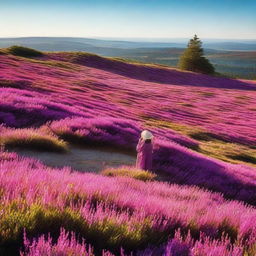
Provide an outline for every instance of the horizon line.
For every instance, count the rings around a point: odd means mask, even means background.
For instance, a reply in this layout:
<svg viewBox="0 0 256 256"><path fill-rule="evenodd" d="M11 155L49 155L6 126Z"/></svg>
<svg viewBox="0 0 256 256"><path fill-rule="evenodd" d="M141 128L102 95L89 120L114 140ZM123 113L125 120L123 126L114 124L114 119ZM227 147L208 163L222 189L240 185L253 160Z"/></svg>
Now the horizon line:
<svg viewBox="0 0 256 256"><path fill-rule="evenodd" d="M29 38L72 38L89 39L93 39L112 40L127 40L125 39L134 40L178 40L188 40L192 38L192 36L190 37L119 37L91 36L47 36L33 35L29 36L0 36L0 39L10 39ZM252 41L256 40L256 38L227 38L207 37L199 37L199 39L206 40L233 40L248 41Z"/></svg>

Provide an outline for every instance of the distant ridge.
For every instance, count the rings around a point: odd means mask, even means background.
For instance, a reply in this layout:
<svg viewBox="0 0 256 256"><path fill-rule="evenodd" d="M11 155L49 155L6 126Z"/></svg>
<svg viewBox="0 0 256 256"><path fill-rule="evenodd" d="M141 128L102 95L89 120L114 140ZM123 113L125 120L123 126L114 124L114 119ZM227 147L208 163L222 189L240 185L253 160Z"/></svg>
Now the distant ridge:
<svg viewBox="0 0 256 256"><path fill-rule="evenodd" d="M53 51L61 51L59 50L74 51L81 50L88 51L88 48L111 48L124 49L147 48L168 48L173 47L184 48L187 44L187 40L175 40L175 38L173 42L153 42L147 41L143 42L123 40L109 40L89 38L63 37L22 37L18 38L0 38L0 47L8 47L14 44L21 44L21 45L34 48L38 50ZM246 40L222 41L210 40L208 39L204 44L204 48L219 50L237 50L250 51L256 50L256 40Z"/></svg>

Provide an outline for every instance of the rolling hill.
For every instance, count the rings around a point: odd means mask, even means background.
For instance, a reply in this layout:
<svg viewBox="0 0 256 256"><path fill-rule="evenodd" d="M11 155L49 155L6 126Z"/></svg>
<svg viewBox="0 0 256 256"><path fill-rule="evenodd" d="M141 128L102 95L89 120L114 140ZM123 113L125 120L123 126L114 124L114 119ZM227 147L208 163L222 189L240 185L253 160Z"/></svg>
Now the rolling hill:
<svg viewBox="0 0 256 256"><path fill-rule="evenodd" d="M121 40L110 40L83 38L55 37L28 37L26 38L0 38L0 47L8 47L12 45L20 45L33 48L44 51L80 51L103 55L109 57L119 57L129 59L133 59L145 63L154 63L161 64L173 67L177 66L178 60L187 44L187 40L183 39L178 40L173 39L173 42L150 42L144 41L137 42ZM209 40L205 40L203 46L205 50L206 57L214 64L216 71L235 78L255 79L256 69L256 42L252 40L233 41Z"/></svg>
<svg viewBox="0 0 256 256"><path fill-rule="evenodd" d="M2 200L0 226L0 253L7 255L17 255L21 251L30 256L37 252L70 250L75 255L88 254L88 250L95 255L130 255L131 251L137 256L154 255L182 255L208 255L211 250L217 255L255 255L256 219L256 86L255 81L209 76L151 64L142 64L114 58L107 58L92 54L78 52L43 52L37 57L15 55L10 49L1 49L0 54L0 143L3 147L0 152L0 193ZM80 173L67 167L57 169L47 166L31 158L24 158L11 151L17 148L27 147L33 150L56 151L64 156L70 145L94 146L125 151L133 154L142 129L149 129L155 135L154 146L153 169L154 174L164 173L166 178L164 182L151 181L145 182L126 177L106 177L98 174ZM50 237L43 236L50 233Z"/></svg>

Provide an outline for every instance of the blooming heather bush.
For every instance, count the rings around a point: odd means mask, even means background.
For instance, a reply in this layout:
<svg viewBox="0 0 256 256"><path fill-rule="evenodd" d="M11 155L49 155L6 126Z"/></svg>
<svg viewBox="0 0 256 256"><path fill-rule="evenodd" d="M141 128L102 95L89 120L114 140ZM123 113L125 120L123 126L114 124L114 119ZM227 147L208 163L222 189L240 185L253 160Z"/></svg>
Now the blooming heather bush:
<svg viewBox="0 0 256 256"><path fill-rule="evenodd" d="M17 129L7 128L3 126L0 126L0 145L2 145L6 147L26 147L38 150L42 150L57 151L63 152L67 150L67 144L63 141L59 139L54 135L47 133L42 129Z"/></svg>
<svg viewBox="0 0 256 256"><path fill-rule="evenodd" d="M125 119L109 118L92 118L88 119L80 118L69 118L63 120L52 122L50 126L53 131L62 138L72 142L76 142L96 145L109 146L116 146L120 148L132 149L134 150L137 142L140 135L141 130L136 123Z"/></svg>
<svg viewBox="0 0 256 256"><path fill-rule="evenodd" d="M26 236L26 233L24 233L24 238L25 252L20 253L21 256L35 256L40 255L55 256L94 256L93 250L90 245L87 246L83 240L80 244L76 239L74 231L70 233L62 229L56 243L55 244L49 234L47 238L44 235L39 237L38 239L34 239L31 243ZM103 251L101 255L104 256L114 256L109 252Z"/></svg>
<svg viewBox="0 0 256 256"><path fill-rule="evenodd" d="M242 247L232 245L229 240L225 239L218 241L213 241L207 237L201 238L197 241L194 241L189 235L183 239L179 232L176 232L174 238L170 240L167 244L159 248L149 248L141 252L136 253L137 256L155 256L153 255L163 256L231 256L254 255L248 251L243 253ZM70 255L75 256L93 256L93 249L90 245L86 245L83 240L81 244L76 240L75 233L71 232L71 234L62 229L56 243L53 243L52 239L49 234L47 238L44 235L30 242L27 238L25 232L24 237L25 252L21 252L21 256L34 256L38 255L57 256L61 255L66 256ZM112 256L114 255L107 251L103 251L101 255L104 256ZM121 249L119 256L125 256Z"/></svg>
<svg viewBox="0 0 256 256"><path fill-rule="evenodd" d="M62 119L71 116L77 116L90 117L91 115L87 113L82 113L76 108L59 103L52 102L51 97L48 96L35 91L23 90L16 89L10 88L5 88L0 90L0 96L1 100L0 104L1 108L0 113L0 121L8 126L17 128L30 127L30 126L37 127L42 125L49 121ZM20 84L20 81L12 81L16 84ZM22 83L24 84L24 80Z"/></svg>
<svg viewBox="0 0 256 256"><path fill-rule="evenodd" d="M156 145L153 156L153 169L163 171L169 173L169 181L176 183L194 185L202 187L215 191L222 192L226 197L240 200L256 205L256 177L255 168L242 165L236 165L222 162L222 161L212 159L196 153L190 150L173 143L164 141L156 141Z"/></svg>
<svg viewBox="0 0 256 256"><path fill-rule="evenodd" d="M71 236L70 240L69 238L70 234L63 229L62 229L59 237L56 244L54 244L51 237L49 235L47 238L43 235L37 239L35 239L31 242L27 239L26 234L25 232L24 234L24 238L25 252L21 252L21 256L49 255L50 256L64 255L83 256L92 256L92 250L90 246L89 245L88 251L85 244L83 241L80 245L76 240L75 235L72 231Z"/></svg>
<svg viewBox="0 0 256 256"><path fill-rule="evenodd" d="M225 201L221 195L204 191L194 187L187 187L156 182L145 182L123 177L106 177L89 173L81 174L65 169L60 170L48 168L31 159L16 158L12 160L1 160L0 165L1 211L0 226L0 246L5 247L9 245L20 247L22 243L22 234L25 227L28 238L50 232L55 240L61 227L74 232L98 250L106 249L119 256L121 246L127 252L146 249L148 245L158 246L174 236L175 230L180 229L182 234L190 231L191 237L197 241L202 233L215 241L219 241L225 235L233 245L238 245L245 249L251 249L255 243L256 231L256 209L235 201Z"/></svg>
<svg viewBox="0 0 256 256"><path fill-rule="evenodd" d="M149 181L153 180L156 176L156 175L148 171L137 169L132 168L128 166L121 166L123 167L115 168L109 168L102 171L101 174L112 177L120 176L124 176L133 178L144 181Z"/></svg>
<svg viewBox="0 0 256 256"><path fill-rule="evenodd" d="M125 119L104 117L97 118L92 118L88 119L82 118L68 118L57 121L52 122L50 125L54 132L59 135L68 140L83 143L95 143L104 145L114 145L134 149L139 137L142 130L142 126L137 122ZM187 137L183 136L171 131L165 131L164 129L150 128L156 137L161 138L169 139L178 143L184 146L192 148L197 148L199 143Z"/></svg>
<svg viewBox="0 0 256 256"><path fill-rule="evenodd" d="M183 238L178 230L173 239L169 240L167 244L159 248L149 248L143 251L138 254L140 256L152 256L156 255L167 256L231 256L254 255L255 251L248 250L244 251L241 245L232 245L229 240L223 237L221 240L217 241L218 240L213 240L208 237L204 236L200 237L200 239L196 241L191 238L190 234L189 234Z"/></svg>
<svg viewBox="0 0 256 256"><path fill-rule="evenodd" d="M0 147L0 160L13 160L17 158L17 154L13 152L9 153L10 152L3 151Z"/></svg>

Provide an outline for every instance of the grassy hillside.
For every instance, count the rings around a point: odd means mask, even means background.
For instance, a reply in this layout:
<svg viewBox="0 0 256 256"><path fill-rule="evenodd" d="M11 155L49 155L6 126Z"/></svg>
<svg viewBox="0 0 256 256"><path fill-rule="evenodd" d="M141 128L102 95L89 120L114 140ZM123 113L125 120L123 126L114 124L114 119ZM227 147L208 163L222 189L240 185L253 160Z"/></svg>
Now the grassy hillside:
<svg viewBox="0 0 256 256"><path fill-rule="evenodd" d="M0 194L1 198L0 255L17 255L20 249L24 255L30 256L46 252L51 255L68 251L75 256L86 255L129 255L132 251L136 256L150 255L201 256L213 251L212 256L226 255L255 256L256 217L256 137L256 82L203 75L155 65L130 63L126 61L84 53L43 53L38 57L13 55L12 51L2 50L0 57L0 145ZM58 150L65 157L69 144L90 145L134 153L142 129L149 129L154 135L153 174L133 170L127 174L127 169L105 170L104 174L112 177L85 173L71 172L69 168L59 169L50 168L34 159L25 159L7 151L19 146L50 152ZM166 175L165 183L150 181L160 172ZM136 179L144 174L142 181ZM50 237L42 236L50 233Z"/></svg>
<svg viewBox="0 0 256 256"><path fill-rule="evenodd" d="M40 51L78 51L89 52L110 57L117 57L131 59L145 63L154 63L161 64L173 67L177 66L179 56L182 54L187 44L187 40L177 40L170 43L166 42L137 42L114 40L104 40L84 38L38 37L30 37L26 38L0 38L0 47L9 47L13 45L20 45L34 48ZM206 57L214 64L216 71L224 75L235 78L251 79L256 80L256 42L253 40L229 41L219 41L203 40Z"/></svg>

